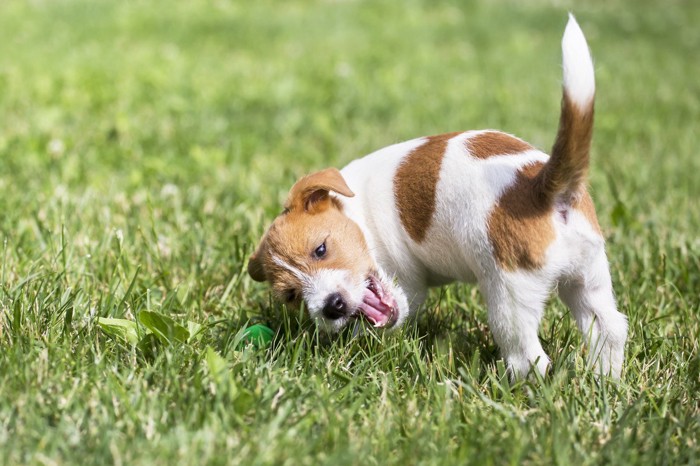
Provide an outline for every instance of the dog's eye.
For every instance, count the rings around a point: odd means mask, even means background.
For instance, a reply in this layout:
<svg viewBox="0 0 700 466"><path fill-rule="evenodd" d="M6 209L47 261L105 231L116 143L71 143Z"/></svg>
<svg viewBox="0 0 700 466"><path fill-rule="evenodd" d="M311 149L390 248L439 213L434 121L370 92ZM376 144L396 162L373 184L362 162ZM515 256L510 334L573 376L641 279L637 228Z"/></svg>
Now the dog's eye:
<svg viewBox="0 0 700 466"><path fill-rule="evenodd" d="M325 256L326 252L326 245L325 240L321 245L316 248L314 252L314 256L319 259Z"/></svg>
<svg viewBox="0 0 700 466"><path fill-rule="evenodd" d="M287 303L291 303L297 299L297 294L295 289L289 289L284 292L284 298Z"/></svg>

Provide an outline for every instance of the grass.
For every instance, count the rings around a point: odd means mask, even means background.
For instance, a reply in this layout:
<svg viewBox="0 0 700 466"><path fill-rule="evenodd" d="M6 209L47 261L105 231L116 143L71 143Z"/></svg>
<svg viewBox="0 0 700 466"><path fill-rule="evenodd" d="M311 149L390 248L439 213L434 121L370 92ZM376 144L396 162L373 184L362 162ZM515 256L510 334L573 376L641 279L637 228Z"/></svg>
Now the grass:
<svg viewBox="0 0 700 466"><path fill-rule="evenodd" d="M694 2L596 1L574 7L570 2L446 1L135 2L71 0L36 1L4 0L0 5L0 458L1 464L696 464L700 462L700 358L698 354L700 275L700 195L697 123L700 119L699 6ZM579 337L567 312L557 300L548 306L541 336L555 368L545 380L509 384L486 324L484 303L474 287L457 285L434 290L418 323L397 335L366 334L327 343L303 318L271 304L268 290L246 277L245 261L297 176L328 165L340 166L369 151L415 136L490 126L512 132L546 150L554 138L558 115L560 60L558 45L569 9L575 10L596 59L598 93L591 187L606 236L617 298L631 325L624 378L619 384L597 380L584 370ZM269 349L241 345L241 330L247 321L265 321L279 333ZM99 317L136 321L132 342L103 331ZM135 347L151 328L163 330Z"/></svg>

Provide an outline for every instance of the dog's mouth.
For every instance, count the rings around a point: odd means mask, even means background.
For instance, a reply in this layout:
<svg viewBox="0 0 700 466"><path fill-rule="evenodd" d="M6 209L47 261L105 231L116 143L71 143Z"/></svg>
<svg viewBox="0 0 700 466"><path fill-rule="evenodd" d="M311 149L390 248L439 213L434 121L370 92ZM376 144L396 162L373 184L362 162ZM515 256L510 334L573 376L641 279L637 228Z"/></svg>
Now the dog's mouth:
<svg viewBox="0 0 700 466"><path fill-rule="evenodd" d="M388 291L380 279L372 274L367 277L367 285L363 295L363 300L359 307L359 309L363 316L377 328L392 327L398 319L398 307L395 299L392 294Z"/></svg>

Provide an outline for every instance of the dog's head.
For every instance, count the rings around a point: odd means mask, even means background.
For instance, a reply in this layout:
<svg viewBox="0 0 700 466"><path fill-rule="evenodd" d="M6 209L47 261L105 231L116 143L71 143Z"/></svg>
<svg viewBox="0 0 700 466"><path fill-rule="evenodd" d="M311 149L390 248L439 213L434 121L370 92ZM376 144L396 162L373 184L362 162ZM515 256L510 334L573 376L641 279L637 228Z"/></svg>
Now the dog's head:
<svg viewBox="0 0 700 466"><path fill-rule="evenodd" d="M388 279L375 263L361 230L357 224L344 214L342 204L332 193L347 197L355 196L338 170L330 168L302 178L291 189L282 214L278 216L263 237L257 249L249 260L248 271L253 280L269 282L276 297L288 305L298 305L304 301L311 317L326 330L335 333L353 319L363 316L377 327L392 328L402 321L409 311L404 293Z"/></svg>

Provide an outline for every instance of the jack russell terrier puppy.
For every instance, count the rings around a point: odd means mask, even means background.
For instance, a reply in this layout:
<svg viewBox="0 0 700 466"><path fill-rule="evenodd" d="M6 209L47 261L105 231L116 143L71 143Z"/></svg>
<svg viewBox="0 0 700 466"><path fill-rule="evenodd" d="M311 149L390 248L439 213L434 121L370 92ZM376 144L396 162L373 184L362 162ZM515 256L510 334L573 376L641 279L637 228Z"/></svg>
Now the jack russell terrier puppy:
<svg viewBox="0 0 700 466"><path fill-rule="evenodd" d="M549 293L554 289L568 306L589 347L588 361L599 372L620 378L627 332L627 318L616 310L603 238L586 185L594 110L594 70L585 37L571 14L563 38L563 95L558 133L550 156L514 136L494 130L467 131L420 138L387 147L352 162L340 171L332 167L301 178L291 189L282 213L275 219L249 261L248 271L253 280L270 282L275 296L290 306L304 302L311 317L332 334L360 316L379 328L398 329L422 304L429 288L454 281L477 282L488 306L488 323L513 378L524 378L532 368L544 375L550 362L538 339L538 328Z"/></svg>

